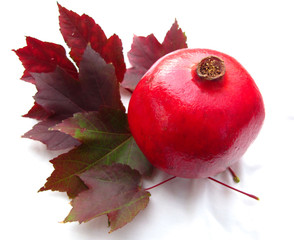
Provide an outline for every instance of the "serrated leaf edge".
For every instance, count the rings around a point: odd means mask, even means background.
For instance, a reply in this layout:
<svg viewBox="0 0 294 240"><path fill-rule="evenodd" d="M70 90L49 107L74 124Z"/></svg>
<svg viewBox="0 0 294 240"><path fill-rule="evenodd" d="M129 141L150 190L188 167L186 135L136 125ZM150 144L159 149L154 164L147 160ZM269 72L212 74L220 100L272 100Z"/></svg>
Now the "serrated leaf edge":
<svg viewBox="0 0 294 240"><path fill-rule="evenodd" d="M111 209L98 214L91 218L85 221L79 221L80 225L81 223L85 223L93 219L98 217L109 213L115 211L120 210L126 207L130 206L143 199L147 197L149 199L151 195L149 191L148 193L146 190L146 194L141 196L140 197L133 200L116 208ZM69 214L64 220L62 223L73 222L73 221L77 221L79 220L74 220L75 216L70 217L70 212Z"/></svg>

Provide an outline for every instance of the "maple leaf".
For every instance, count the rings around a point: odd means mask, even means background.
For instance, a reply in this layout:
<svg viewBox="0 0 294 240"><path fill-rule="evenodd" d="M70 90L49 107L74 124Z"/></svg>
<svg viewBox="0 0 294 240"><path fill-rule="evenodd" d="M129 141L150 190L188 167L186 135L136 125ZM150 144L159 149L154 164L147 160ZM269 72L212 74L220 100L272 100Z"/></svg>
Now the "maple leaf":
<svg viewBox="0 0 294 240"><path fill-rule="evenodd" d="M29 111L27 114L23 115L23 117L25 117L32 118L38 120L45 120L53 114L49 112L42 107L42 106L35 102L33 106Z"/></svg>
<svg viewBox="0 0 294 240"><path fill-rule="evenodd" d="M57 66L61 69L66 72L71 76L76 79L78 78L78 74L76 69L72 62L66 57L66 53L64 48L60 45L48 42L44 42L37 39L31 37L27 37L26 40L27 46L14 51L17 55L22 63L25 69L24 73L21 79L28 82L35 83L34 79L30 73L32 72L37 73L50 72L54 71Z"/></svg>
<svg viewBox="0 0 294 240"><path fill-rule="evenodd" d="M23 75L21 79L28 82L35 84L35 80L31 73L46 73L53 72L57 66L62 70L66 72L74 78L77 79L78 77L78 73L75 67L71 61L66 57L66 53L64 48L60 45L48 42L44 42L32 37L27 37L26 40L27 46L24 47L17 50L13 50L17 55L22 63L25 69ZM35 103L31 110L23 117L28 117L33 118L39 120L44 120L52 114L44 109L41 105Z"/></svg>
<svg viewBox="0 0 294 240"><path fill-rule="evenodd" d="M146 37L142 37L134 36L132 45L131 49L128 53L129 62L133 66L126 71L125 77L121 85L125 88L133 91L138 83L142 77L146 72L158 59L167 54L173 51L183 48L187 48L186 37L179 26L176 20L175 21L170 29L167 33L162 44L159 42L153 34L151 34Z"/></svg>
<svg viewBox="0 0 294 240"><path fill-rule="evenodd" d="M110 166L102 166L92 169L81 174L79 176L89 189L80 193L71 203L73 208L63 222L79 221L80 223L88 221L99 216L107 214L109 220L109 224L111 228L111 232L123 226L129 222L142 210L146 207L149 201L150 193L144 190L142 190L140 186L141 176L138 171L131 169L129 166L120 164L114 164Z"/></svg>
<svg viewBox="0 0 294 240"><path fill-rule="evenodd" d="M67 58L65 50L61 45L41 41L31 37L26 38L27 46L13 51L17 54L25 69L22 80L36 84L38 92L35 96L35 102L33 106L24 117L34 118L40 121L33 128L22 136L40 141L45 144L49 150L58 150L71 148L80 144L75 139L60 132L56 131L48 131L48 128L69 117L74 113L78 112L98 110L100 105L104 105L122 108L119 91L119 87L116 82L122 80L126 69L122 52L122 44L120 39L115 34L108 39L99 25L96 24L93 19L86 15L78 16L80 15L66 9L58 4L60 15L60 29L64 38L71 49L71 55L76 62L79 68L79 73L71 61ZM100 59L91 56L97 53ZM87 50L90 46L94 51ZM94 62L94 68L90 66ZM104 91L107 89L111 91Z"/></svg>
<svg viewBox="0 0 294 240"><path fill-rule="evenodd" d="M126 71L126 66L124 60L122 48L122 43L118 36L114 34L108 40L104 32L101 28L92 18L85 14L81 16L74 12L70 11L58 4L60 14L59 19L60 26L60 30L66 43L71 49L70 54L78 66L82 57L83 53L89 43L90 43L93 49L100 54L107 63L112 63L115 68L117 78L120 83L123 79L124 75Z"/></svg>
<svg viewBox="0 0 294 240"><path fill-rule="evenodd" d="M50 161L53 165L55 169L52 174L47 180L46 184L40 190L42 191L52 189L50 190L65 191L72 198L85 189L84 184L76 177L81 173L102 165L110 165L116 163L128 164L131 168L138 170L142 174L149 174L152 168L150 164L138 147L129 131L128 126L127 117L125 113L120 110L105 108L99 111L83 113L77 113L72 117L65 120L51 129L57 130L70 135L81 142L81 145L66 153L62 154L56 158Z"/></svg>
<svg viewBox="0 0 294 240"><path fill-rule="evenodd" d="M68 72L57 66L53 72L45 73L30 73L33 78L38 91L34 97L36 103L26 116L37 118L41 118L43 121L37 124L28 132L23 136L25 137L40 141L46 144L48 149L53 150L59 150L76 146L80 143L70 136L66 136L66 134L56 131L50 131L47 129L78 112L83 112L99 110L101 106L106 106L125 111L120 98L119 86L116 77L114 68L112 64L107 64L98 53L93 50L89 44L85 50L81 61L80 62L78 79L73 78Z"/></svg>
<svg viewBox="0 0 294 240"><path fill-rule="evenodd" d="M49 131L48 129L53 126L60 122L63 119L59 118L56 118L52 117L38 123L29 131L24 134L23 137L35 140L37 140L45 144L46 144L48 150L58 150L72 148L72 147L80 145L80 142L73 138L71 136L61 132L57 131Z"/></svg>

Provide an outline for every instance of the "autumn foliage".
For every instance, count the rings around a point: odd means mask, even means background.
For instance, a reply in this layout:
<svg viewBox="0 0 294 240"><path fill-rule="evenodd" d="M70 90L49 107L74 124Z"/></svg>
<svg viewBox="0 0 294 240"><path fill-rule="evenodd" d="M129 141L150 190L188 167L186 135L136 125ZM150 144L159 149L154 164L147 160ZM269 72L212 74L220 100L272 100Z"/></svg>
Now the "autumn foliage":
<svg viewBox="0 0 294 240"><path fill-rule="evenodd" d="M146 37L134 37L132 47L128 54L129 61L133 67L127 69L124 58L122 42L116 33L108 38L102 29L91 17L70 11L58 4L60 29L62 35L70 51L70 60L63 46L53 43L41 41L32 37L26 37L27 46L15 51L25 69L21 79L35 85L37 91L34 97L35 103L25 116L39 121L31 130L24 134L24 137L39 141L45 144L49 150L64 150L64 153L49 161L54 165L54 170L40 191L51 190L55 191L66 192L71 199L72 209L63 222L85 222L102 215L107 215L111 231L118 229L132 220L149 202L150 193L142 188L142 177L151 173L152 167L138 147L129 130L126 111L121 101L120 88L124 87L132 91L145 72L151 67L156 60L168 53L180 48L187 48L186 37L175 21L162 43L157 40L153 34Z"/></svg>

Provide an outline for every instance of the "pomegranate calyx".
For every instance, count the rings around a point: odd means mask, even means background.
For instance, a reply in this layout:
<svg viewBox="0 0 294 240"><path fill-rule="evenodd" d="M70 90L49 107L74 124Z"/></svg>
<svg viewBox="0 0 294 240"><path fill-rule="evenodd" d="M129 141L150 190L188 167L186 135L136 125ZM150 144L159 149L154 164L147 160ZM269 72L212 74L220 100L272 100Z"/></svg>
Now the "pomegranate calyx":
<svg viewBox="0 0 294 240"><path fill-rule="evenodd" d="M204 58L198 63L196 71L197 75L202 79L211 81L212 80L217 80L221 79L224 75L226 70L225 67L224 61L220 58L212 55Z"/></svg>

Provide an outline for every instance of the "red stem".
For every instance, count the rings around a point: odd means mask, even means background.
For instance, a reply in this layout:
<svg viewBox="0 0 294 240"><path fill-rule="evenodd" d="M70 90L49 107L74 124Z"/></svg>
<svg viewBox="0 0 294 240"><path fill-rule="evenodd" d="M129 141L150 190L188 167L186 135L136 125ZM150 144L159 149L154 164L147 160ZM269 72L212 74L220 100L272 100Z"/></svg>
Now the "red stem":
<svg viewBox="0 0 294 240"><path fill-rule="evenodd" d="M170 178L165 180L165 181L159 183L155 185L145 189L145 191L152 189L165 183L177 177L175 176L174 176Z"/></svg>
<svg viewBox="0 0 294 240"><path fill-rule="evenodd" d="M133 91L127 88L123 88L126 90L130 93L133 94Z"/></svg>
<svg viewBox="0 0 294 240"><path fill-rule="evenodd" d="M207 178L218 183L226 187L238 192L250 197L254 199L259 200L259 198L254 195L246 193L230 186L215 179L210 177Z"/></svg>
<svg viewBox="0 0 294 240"><path fill-rule="evenodd" d="M243 194L254 199L259 200L259 198L257 196L250 194L247 193L232 187L211 177L209 177L207 178L222 185L233 190ZM150 190L159 186L175 178L176 178L176 176L172 176L174 177L171 177L155 185L144 189L146 191Z"/></svg>

